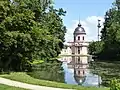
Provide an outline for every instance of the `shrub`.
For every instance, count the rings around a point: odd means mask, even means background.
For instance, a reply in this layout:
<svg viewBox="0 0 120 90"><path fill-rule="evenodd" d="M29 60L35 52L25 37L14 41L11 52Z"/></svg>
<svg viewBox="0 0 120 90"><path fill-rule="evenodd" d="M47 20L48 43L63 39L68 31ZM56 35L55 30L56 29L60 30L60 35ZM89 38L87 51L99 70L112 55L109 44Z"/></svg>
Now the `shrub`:
<svg viewBox="0 0 120 90"><path fill-rule="evenodd" d="M110 90L120 90L120 84L119 84L117 79L113 79L112 81L111 79L110 86Z"/></svg>

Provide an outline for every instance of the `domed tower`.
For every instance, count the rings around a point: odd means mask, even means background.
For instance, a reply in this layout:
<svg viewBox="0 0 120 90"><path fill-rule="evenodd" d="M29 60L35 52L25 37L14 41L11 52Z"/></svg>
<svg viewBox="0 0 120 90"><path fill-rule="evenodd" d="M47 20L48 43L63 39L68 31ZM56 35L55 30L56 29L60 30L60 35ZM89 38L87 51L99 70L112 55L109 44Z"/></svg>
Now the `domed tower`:
<svg viewBox="0 0 120 90"><path fill-rule="evenodd" d="M74 42L78 42L85 41L85 38L86 34L85 30L80 23L79 23L77 28L75 30L73 34L74 36Z"/></svg>
<svg viewBox="0 0 120 90"><path fill-rule="evenodd" d="M82 64L80 63L84 64L87 64L88 62L87 58L88 60L87 56L88 58L88 48L89 42L86 41L86 34L85 30L80 23L80 21L77 27L76 27L73 34L74 36L74 38L72 42L67 42L69 43L68 48L69 46L71 50L72 62L70 63L77 64L75 63L79 64L77 63Z"/></svg>

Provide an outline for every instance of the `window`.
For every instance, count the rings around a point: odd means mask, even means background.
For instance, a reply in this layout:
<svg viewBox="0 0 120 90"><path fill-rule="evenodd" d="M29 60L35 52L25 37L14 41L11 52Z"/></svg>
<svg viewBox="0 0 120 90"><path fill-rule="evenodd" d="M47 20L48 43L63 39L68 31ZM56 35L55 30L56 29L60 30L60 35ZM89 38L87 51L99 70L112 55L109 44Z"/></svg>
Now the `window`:
<svg viewBox="0 0 120 90"><path fill-rule="evenodd" d="M78 71L78 74L80 74L80 71Z"/></svg>
<svg viewBox="0 0 120 90"><path fill-rule="evenodd" d="M84 41L84 37L83 35L83 39Z"/></svg>
<svg viewBox="0 0 120 90"><path fill-rule="evenodd" d="M80 47L78 47L78 54L80 54Z"/></svg>
<svg viewBox="0 0 120 90"><path fill-rule="evenodd" d="M85 73L83 69L83 71L83 76Z"/></svg>
<svg viewBox="0 0 120 90"><path fill-rule="evenodd" d="M80 57L78 57L78 63L80 63Z"/></svg>
<svg viewBox="0 0 120 90"><path fill-rule="evenodd" d="M78 40L80 40L80 36L78 36Z"/></svg>
<svg viewBox="0 0 120 90"><path fill-rule="evenodd" d="M78 54L80 54L80 50L78 50Z"/></svg>

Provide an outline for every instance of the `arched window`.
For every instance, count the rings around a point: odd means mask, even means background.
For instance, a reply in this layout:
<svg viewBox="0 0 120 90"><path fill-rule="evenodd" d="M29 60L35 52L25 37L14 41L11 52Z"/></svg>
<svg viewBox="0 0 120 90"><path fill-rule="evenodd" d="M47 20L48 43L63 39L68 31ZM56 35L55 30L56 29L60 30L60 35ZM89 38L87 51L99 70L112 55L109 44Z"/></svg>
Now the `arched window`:
<svg viewBox="0 0 120 90"><path fill-rule="evenodd" d="M78 71L78 74L80 74L80 71Z"/></svg>
<svg viewBox="0 0 120 90"><path fill-rule="evenodd" d="M84 41L84 37L83 35L83 39Z"/></svg>
<svg viewBox="0 0 120 90"><path fill-rule="evenodd" d="M78 47L78 54L80 54L80 51L81 47Z"/></svg>
<svg viewBox="0 0 120 90"><path fill-rule="evenodd" d="M80 54L80 50L78 50L78 54Z"/></svg>
<svg viewBox="0 0 120 90"><path fill-rule="evenodd" d="M80 36L78 36L78 40L80 40Z"/></svg>
<svg viewBox="0 0 120 90"><path fill-rule="evenodd" d="M78 57L78 63L80 63L80 57Z"/></svg>
<svg viewBox="0 0 120 90"><path fill-rule="evenodd" d="M83 69L83 71L83 76L85 73Z"/></svg>

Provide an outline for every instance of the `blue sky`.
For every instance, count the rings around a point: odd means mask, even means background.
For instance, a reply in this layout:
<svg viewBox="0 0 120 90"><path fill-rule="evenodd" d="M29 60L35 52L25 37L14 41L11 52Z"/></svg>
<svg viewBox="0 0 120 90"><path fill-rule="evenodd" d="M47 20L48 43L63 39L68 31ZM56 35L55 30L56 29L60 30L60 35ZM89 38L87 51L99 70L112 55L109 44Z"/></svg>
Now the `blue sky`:
<svg viewBox="0 0 120 90"><path fill-rule="evenodd" d="M67 28L66 39L66 41L71 41L72 37L72 34L74 30L77 25L79 18L80 16L81 23L86 30L87 34L87 40L95 40L97 39L96 34L97 36L97 29L96 27L97 23L97 19L101 19L101 26L102 24L104 20L104 18L103 20L106 11L110 8L111 8L112 4L115 1L113 0L54 0L55 3L54 4L56 8L63 8L66 12L67 10L66 16L63 18L64 24Z"/></svg>

